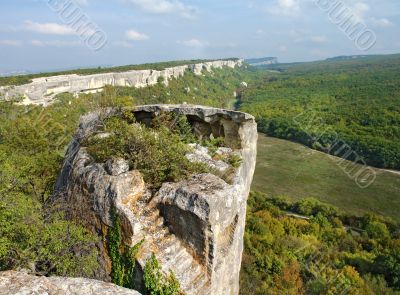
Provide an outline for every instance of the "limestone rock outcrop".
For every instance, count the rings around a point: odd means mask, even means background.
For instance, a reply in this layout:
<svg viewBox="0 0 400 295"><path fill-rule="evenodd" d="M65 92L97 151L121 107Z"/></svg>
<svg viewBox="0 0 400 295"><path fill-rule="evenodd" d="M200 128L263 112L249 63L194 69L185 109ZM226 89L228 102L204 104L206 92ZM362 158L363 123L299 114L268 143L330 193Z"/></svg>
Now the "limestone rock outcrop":
<svg viewBox="0 0 400 295"><path fill-rule="evenodd" d="M107 254L106 235L108 228L113 226L111 208L115 208L120 218L125 243L132 246L143 240L138 256L136 285L141 286L141 273L148 258L154 253L166 274L170 269L174 272L185 294L238 294L247 198L249 193L255 167L256 157L257 129L254 117L244 113L208 107L188 105L148 105L123 110L132 112L137 121L150 125L153 118L161 112L173 112L186 116L195 134L199 137L223 137L226 147L217 152L228 153L233 151L242 157L241 165L235 169L228 183L218 176L209 173L192 176L188 179L175 183L164 183L158 190L150 189L145 183L139 171L130 170L122 158L104 163L96 163L81 144L84 139L95 133L104 118L117 114L121 110L113 109L92 113L82 118L80 125L68 149L62 169L56 185L56 193L51 200L55 203L67 204L68 209L72 211L71 215L82 219L88 228L105 238L98 245L101 255L100 259L102 268L99 278L107 281L112 267ZM205 157L205 153L201 152L201 157Z"/></svg>
<svg viewBox="0 0 400 295"><path fill-rule="evenodd" d="M24 97L23 104L41 104L46 105L52 102L55 96L61 93L68 92L76 94L83 93L91 93L101 91L107 85L117 86L144 87L157 84L161 77L166 85L168 85L168 81L173 78L178 78L184 75L189 69L196 75L201 75L203 70L210 71L214 68L220 68L227 67L234 68L243 64L243 60L217 60L203 63L179 66L168 68L161 71L153 70L138 70L116 73L115 72L90 75L79 75L75 74L44 77L33 79L31 83L23 85L0 87L0 99L6 100L17 97Z"/></svg>
<svg viewBox="0 0 400 295"><path fill-rule="evenodd" d="M131 290L117 286L113 284L103 282L89 279L81 278L48 277L28 275L27 273L14 271L7 271L5 272L0 272L0 295L71 295L116 295L141 295L137 291Z"/></svg>

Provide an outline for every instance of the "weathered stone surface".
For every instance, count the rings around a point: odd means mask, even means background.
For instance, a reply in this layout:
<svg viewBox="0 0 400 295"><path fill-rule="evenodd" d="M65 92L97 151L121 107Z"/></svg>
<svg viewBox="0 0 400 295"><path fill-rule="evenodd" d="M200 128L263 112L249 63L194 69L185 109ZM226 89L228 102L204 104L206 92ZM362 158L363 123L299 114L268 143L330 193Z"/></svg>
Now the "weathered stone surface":
<svg viewBox="0 0 400 295"><path fill-rule="evenodd" d="M74 217L85 218L85 222L90 229L104 237L109 227L114 225L110 215L112 207L116 208L121 220L124 242L131 246L145 239L138 255L138 274L137 281L140 286L140 273L150 255L154 252L166 273L170 269L174 272L186 294L239 294L239 274L241 261L246 210L246 203L254 171L256 158L257 127L253 117L249 114L208 107L188 105L149 105L123 110L132 112L138 121L150 125L153 118L161 112L174 112L186 116L194 129L198 126L202 126L198 131L205 137L224 137L226 148L222 148L217 152L224 154L233 152L239 154L242 159L240 166L234 171L231 184L212 174L194 175L189 179L176 183L164 183L158 191L147 189L139 171L126 171L126 165L113 162L103 163L96 163L80 144L88 135L95 133L100 119L121 112L116 109L108 109L102 113L98 112L92 113L82 118L81 123L68 149L62 170L57 182L55 194L51 201L76 206ZM104 280L109 279L110 267L105 244L99 244L103 269L100 278ZM206 151L199 147L200 154L205 157Z"/></svg>
<svg viewBox="0 0 400 295"><path fill-rule="evenodd" d="M208 148L202 146L198 144L191 144L192 149L193 147L193 152L186 155L186 156L190 161L195 162L199 162L207 164L210 168L216 169L222 172L223 172L227 171L230 167L230 165L229 165L223 161L219 160L214 160L209 153Z"/></svg>
<svg viewBox="0 0 400 295"><path fill-rule="evenodd" d="M103 87L107 85L120 86L127 86L139 88L157 84L160 78L163 78L164 83L168 86L168 81L173 78L178 78L184 75L187 70L191 70L197 75L202 74L202 70L210 71L214 68L228 67L233 68L243 65L243 60L220 60L200 64L171 67L161 71L151 70L139 70L117 73L109 73L89 75L77 75L77 74L46 77L33 79L31 83L23 85L14 86L0 87L0 100L3 99L7 100L16 97L24 97L23 104L41 104L46 105L52 102L55 96L61 93L68 92L76 94L83 93L92 93L102 91Z"/></svg>
<svg viewBox="0 0 400 295"><path fill-rule="evenodd" d="M0 272L0 295L84 295L112 295L116 294L121 295L141 295L137 291L131 290L117 286L113 284L107 283L100 281L82 278L49 277L40 277L27 274L23 272L9 271L4 272Z"/></svg>
<svg viewBox="0 0 400 295"><path fill-rule="evenodd" d="M216 152L216 154L223 155L228 155L232 153L233 152L231 148L221 147L219 147Z"/></svg>
<svg viewBox="0 0 400 295"><path fill-rule="evenodd" d="M129 166L128 162L121 158L115 158L108 160L105 164L105 168L106 170L110 175L117 176L121 174L125 173L129 171Z"/></svg>

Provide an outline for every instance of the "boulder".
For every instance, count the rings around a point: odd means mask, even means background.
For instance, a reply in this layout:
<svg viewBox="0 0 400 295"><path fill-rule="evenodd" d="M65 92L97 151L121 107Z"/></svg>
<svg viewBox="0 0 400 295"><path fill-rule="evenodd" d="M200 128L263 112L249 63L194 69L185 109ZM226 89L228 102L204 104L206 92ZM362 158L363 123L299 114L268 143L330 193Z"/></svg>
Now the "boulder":
<svg viewBox="0 0 400 295"><path fill-rule="evenodd" d="M0 272L0 295L71 295L112 295L116 294L121 295L140 295L139 292L120 287L113 284L100 281L82 278L49 277L35 276L23 272L11 271L7 271L5 272Z"/></svg>

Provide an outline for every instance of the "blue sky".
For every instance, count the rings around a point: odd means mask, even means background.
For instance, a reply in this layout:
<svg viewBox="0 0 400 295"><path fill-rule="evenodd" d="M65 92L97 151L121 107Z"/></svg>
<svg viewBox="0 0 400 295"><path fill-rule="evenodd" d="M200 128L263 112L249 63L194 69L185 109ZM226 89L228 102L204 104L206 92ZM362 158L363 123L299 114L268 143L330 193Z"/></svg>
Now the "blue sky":
<svg viewBox="0 0 400 295"><path fill-rule="evenodd" d="M400 0L200 0L22 0L1 0L0 5L1 16L0 23L0 72L19 71L17 70L41 71L65 69L78 67L133 64L168 60L204 58L277 56L282 62L314 60L340 55L363 54L387 54L400 52ZM357 49L356 43L345 35L330 19L327 11L323 11L315 1L330 1L339 2L349 8L354 17L377 36L377 43L367 52ZM81 36L55 11L48 5L49 1L67 3L71 1L80 8L80 13L84 15L107 36L107 45L97 51L90 49L84 42L85 35Z"/></svg>

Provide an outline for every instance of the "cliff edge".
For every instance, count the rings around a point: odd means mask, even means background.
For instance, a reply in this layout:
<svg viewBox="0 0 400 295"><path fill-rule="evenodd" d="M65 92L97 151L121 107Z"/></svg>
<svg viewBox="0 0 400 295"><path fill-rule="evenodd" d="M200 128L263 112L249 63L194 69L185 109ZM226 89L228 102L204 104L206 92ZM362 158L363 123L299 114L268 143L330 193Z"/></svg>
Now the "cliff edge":
<svg viewBox="0 0 400 295"><path fill-rule="evenodd" d="M119 86L135 87L139 88L154 85L162 81L167 85L170 79L182 77L187 71L191 71L196 75L201 75L203 70L209 72L214 68L221 68L226 67L233 68L243 66L243 60L218 60L203 63L179 66L167 68L161 71L155 70L135 70L117 73L107 73L88 75L79 75L75 74L54 76L37 78L33 79L31 83L23 85L0 87L0 99L8 100L14 98L23 98L22 104L37 104L48 105L53 101L55 96L61 93L68 92L77 95L80 93L92 93L101 91L106 85Z"/></svg>
<svg viewBox="0 0 400 295"><path fill-rule="evenodd" d="M101 270L97 275L99 279L109 281L112 266L107 249L107 232L115 225L112 212L114 209L120 218L124 243L132 247L142 241L137 257L136 274L136 285L140 291L143 286L142 277L145 263L153 253L159 261L165 274L172 270L185 294L238 294L247 198L249 193L255 167L256 157L257 130L254 118L248 114L209 107L189 105L148 105L127 109L110 109L89 114L81 119L81 123L68 149L62 169L56 185L56 193L51 200L55 203L64 204L75 218L79 218L93 231L104 238L99 243ZM98 131L104 120L122 112L134 116L136 122L150 127L153 120L161 113L173 113L186 118L190 125L193 133L198 138L223 138L224 146L217 151L223 153L235 153L241 157L240 164L234 170L228 181L218 174L204 173L193 175L179 182L166 182L156 189L149 187L138 170L131 169L125 159L113 159L104 163L97 163L82 144L92 134L102 137L107 135ZM187 157L194 161L201 161L215 166L217 170L225 171L225 164L212 158L202 147L198 147Z"/></svg>
<svg viewBox="0 0 400 295"><path fill-rule="evenodd" d="M20 295L24 294L37 295L83 295L112 295L116 294L121 295L141 295L138 292L117 286L112 284L94 280L82 278L47 277L30 275L24 272L10 271L0 272L0 295Z"/></svg>

